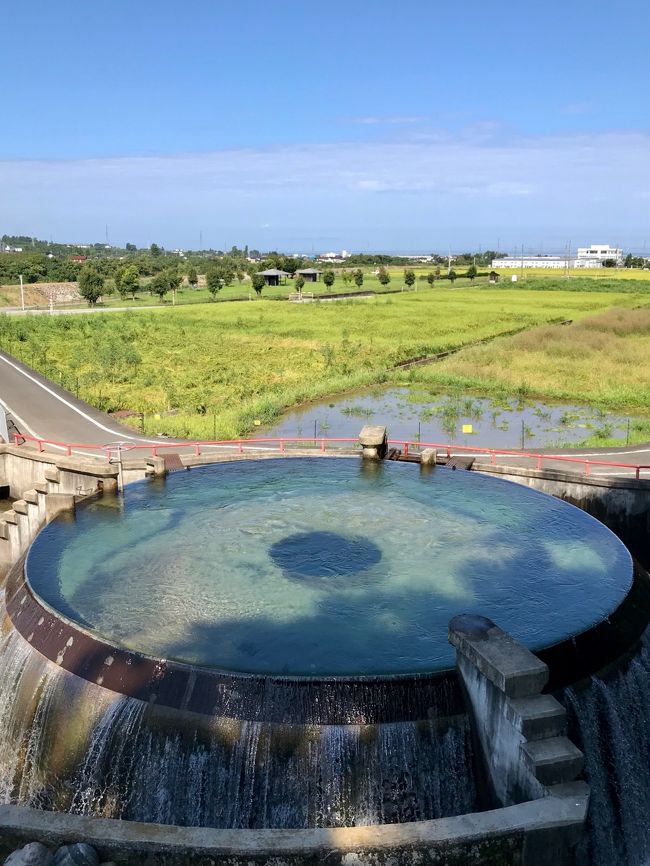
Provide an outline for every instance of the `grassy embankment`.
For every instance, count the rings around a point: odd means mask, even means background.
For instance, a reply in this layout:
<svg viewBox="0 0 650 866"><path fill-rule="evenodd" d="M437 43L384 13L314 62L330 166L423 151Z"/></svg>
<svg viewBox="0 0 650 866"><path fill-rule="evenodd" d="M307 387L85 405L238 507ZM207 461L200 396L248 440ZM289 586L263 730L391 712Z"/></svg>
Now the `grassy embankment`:
<svg viewBox="0 0 650 866"><path fill-rule="evenodd" d="M518 395L587 404L609 411L622 413L647 414L650 408L650 308L644 309L614 309L579 320L570 326L546 325L488 345L470 348L437 364L414 370L408 379L436 394L442 389L462 389L486 395ZM650 418L637 420L632 424L631 442L650 440ZM605 446L622 444L608 436L606 427L587 440L583 444Z"/></svg>
<svg viewBox="0 0 650 866"><path fill-rule="evenodd" d="M251 433L256 418L268 425L284 410L301 402L376 383L410 381L452 386L464 381L478 390L482 388L478 375L462 375L445 365L396 372L393 365L406 359L468 345L482 339L562 318L578 319L616 305L630 307L642 301L643 295L613 293L435 288L408 294L326 304L295 305L263 301L246 304L220 304L98 316L0 317L0 346L105 410L127 409L147 412L147 431L203 438L229 438ZM502 340L492 347L500 363L507 363ZM497 388L497 378L485 376L486 388ZM517 388L519 381L502 381L502 389ZM567 385L561 396L576 397ZM564 325L559 332L569 335L572 329ZM444 375L436 380L435 371L444 369Z"/></svg>

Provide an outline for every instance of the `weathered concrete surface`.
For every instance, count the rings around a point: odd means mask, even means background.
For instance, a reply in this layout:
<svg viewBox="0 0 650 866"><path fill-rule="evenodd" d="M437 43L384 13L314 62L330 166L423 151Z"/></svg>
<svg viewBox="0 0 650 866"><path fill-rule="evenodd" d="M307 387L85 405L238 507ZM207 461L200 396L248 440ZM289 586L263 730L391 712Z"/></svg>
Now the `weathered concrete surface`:
<svg viewBox="0 0 650 866"><path fill-rule="evenodd" d="M387 446L388 440L386 427L377 425L366 425L362 429L359 435L359 441L362 447L362 457L366 459L384 459L387 451Z"/></svg>
<svg viewBox="0 0 650 866"><path fill-rule="evenodd" d="M436 449L430 448L426 448L421 452L420 459L420 463L423 465L435 465L437 458L437 453Z"/></svg>
<svg viewBox="0 0 650 866"><path fill-rule="evenodd" d="M451 620L449 627L449 641L457 649L457 666L471 711L489 784L496 801L504 806L547 796L548 786L573 781L582 770L583 755L565 735L565 714L563 708L552 696L539 694L548 680L548 667L528 650L516 642L487 618L474 615L460 615Z"/></svg>
<svg viewBox="0 0 650 866"><path fill-rule="evenodd" d="M56 455L21 446L8 445L3 443L0 446L0 476L9 484L12 497L20 498L26 490L38 484L48 483L48 492L55 492L80 496L86 496L101 490L115 489L117 481L118 471L116 466L92 457Z"/></svg>
<svg viewBox="0 0 650 866"><path fill-rule="evenodd" d="M462 615L451 620L449 627L449 641L459 652L478 668L481 673L501 691L510 697L516 698L539 694L548 681L548 670L546 665L530 652L486 618L478 616Z"/></svg>
<svg viewBox="0 0 650 866"><path fill-rule="evenodd" d="M5 854L28 841L40 841L52 848L80 838L92 845L103 859L131 866L253 866L264 864L271 866L413 866L466 866L471 863L483 866L562 866L564 859L543 859L553 839L553 857L559 852L564 856L579 840L588 804L588 788L580 782L537 801L502 809L450 818L404 824L307 830L224 830L167 826L69 815L13 806L0 805L0 854Z"/></svg>

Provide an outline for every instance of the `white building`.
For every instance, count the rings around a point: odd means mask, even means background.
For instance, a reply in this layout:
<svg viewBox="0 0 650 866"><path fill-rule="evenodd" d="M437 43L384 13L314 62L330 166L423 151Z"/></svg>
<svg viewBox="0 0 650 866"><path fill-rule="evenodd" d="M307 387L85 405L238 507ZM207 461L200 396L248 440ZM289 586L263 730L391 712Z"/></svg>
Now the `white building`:
<svg viewBox="0 0 650 866"><path fill-rule="evenodd" d="M587 248L578 248L577 254L579 260L593 262L603 262L607 260L614 260L619 265L623 263L623 250L620 248L615 248L608 245L600 244L602 245L592 245Z"/></svg>
<svg viewBox="0 0 650 866"><path fill-rule="evenodd" d="M577 256L535 255L516 255L509 257L496 258L492 262L492 269L510 269L525 268L560 269L590 269L603 267L605 261L614 260L618 266L623 264L623 249L611 247L607 245L593 245L588 248L579 248Z"/></svg>
<svg viewBox="0 0 650 866"><path fill-rule="evenodd" d="M500 268L504 269L531 268L558 269L563 269L567 267L575 267L575 259L564 256L538 255L528 255L524 256L518 256L497 258L492 261L492 268L496 269Z"/></svg>
<svg viewBox="0 0 650 866"><path fill-rule="evenodd" d="M328 262L326 261L339 263L351 257L352 254L346 250L342 250L342 253L330 252L323 253L319 255L317 260L319 261Z"/></svg>

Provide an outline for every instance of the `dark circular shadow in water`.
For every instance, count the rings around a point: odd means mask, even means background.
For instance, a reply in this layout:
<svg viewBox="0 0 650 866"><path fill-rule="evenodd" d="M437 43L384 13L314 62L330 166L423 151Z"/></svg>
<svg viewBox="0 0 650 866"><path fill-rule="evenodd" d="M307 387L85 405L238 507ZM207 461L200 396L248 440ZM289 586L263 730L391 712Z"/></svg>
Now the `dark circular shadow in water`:
<svg viewBox="0 0 650 866"><path fill-rule="evenodd" d="M367 569L381 560L382 556L380 549L370 539L360 536L346 536L333 532L316 531L291 534L274 544L269 548L269 553L274 562L283 570L286 577L298 580L308 580L344 577Z"/></svg>

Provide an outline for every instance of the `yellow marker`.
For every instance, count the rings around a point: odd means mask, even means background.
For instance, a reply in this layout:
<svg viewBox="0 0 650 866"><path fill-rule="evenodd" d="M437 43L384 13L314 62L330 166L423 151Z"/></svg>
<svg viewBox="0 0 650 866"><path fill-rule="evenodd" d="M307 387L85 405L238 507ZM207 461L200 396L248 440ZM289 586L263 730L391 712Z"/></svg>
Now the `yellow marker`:
<svg viewBox="0 0 650 866"><path fill-rule="evenodd" d="M463 424L462 427L462 432L465 434L469 434L473 433L473 425L471 424Z"/></svg>
<svg viewBox="0 0 650 866"><path fill-rule="evenodd" d="M261 426L261 422L259 419L255 419L254 422L254 426Z"/></svg>
<svg viewBox="0 0 650 866"><path fill-rule="evenodd" d="M154 417L155 420L160 420L161 418L160 414L155 414Z"/></svg>

